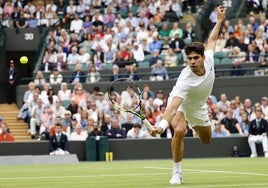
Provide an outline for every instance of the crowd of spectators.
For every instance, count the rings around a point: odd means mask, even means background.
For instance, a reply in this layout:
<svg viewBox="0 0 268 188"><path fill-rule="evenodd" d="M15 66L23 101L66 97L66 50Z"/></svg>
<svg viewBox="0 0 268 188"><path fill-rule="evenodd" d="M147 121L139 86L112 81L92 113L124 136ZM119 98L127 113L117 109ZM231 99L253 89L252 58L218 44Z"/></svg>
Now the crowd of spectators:
<svg viewBox="0 0 268 188"><path fill-rule="evenodd" d="M115 109L111 104L105 91L100 91L100 87L96 86L90 91L87 90L90 88L84 88L80 82L76 82L72 91L66 82L62 82L60 90L54 92L53 85L46 83L41 90L40 86L34 84L34 82L29 82L29 87L24 96L24 103L17 117L29 123L29 131L32 139L48 139L54 132L50 130L55 126L56 122L60 122L63 126L63 130L70 140L85 140L88 135L92 135L106 136L111 139L116 138L154 138L149 135L139 118L131 114L122 112ZM267 97L262 97L259 102L253 104L249 98L242 100L238 95L233 99L229 100L226 93L222 93L218 99L214 96L210 96L207 100L207 104L209 112L209 116L212 123L212 133L213 137L223 137L239 135L242 136L249 136L251 133L249 129L251 122L256 119L255 110L261 108L261 117L267 121L268 119L268 101ZM161 90L156 91L152 91L148 85L144 85L142 89L142 103L146 117L152 125L157 126L161 118L166 106L167 98ZM114 94L122 103L127 100L136 100L131 97L131 88L127 88L120 93ZM168 128L164 134L157 136L171 138L173 133L172 128ZM189 126L187 132L191 133L190 136L195 136L195 132ZM133 105L136 101L131 101Z"/></svg>
<svg viewBox="0 0 268 188"><path fill-rule="evenodd" d="M165 0L150 0L146 1L132 0L122 0L117 1L113 0L73 1L66 1L62 0L56 1L51 0L45 1L15 1L10 0L2 2L0 10L1 19L1 27L12 28L39 28L52 26L46 38L46 49L40 71L51 72L55 69L59 71L69 70L73 70L76 65L80 64L83 70L88 71L92 64L98 71L111 64L115 64L120 67L137 67L146 60L146 64L153 66L157 62L149 61L156 50L161 56L163 66L175 66L185 61L184 55L178 55L178 59L173 54L183 54L183 49L185 44L195 40L195 34L192 26L189 22L184 28L180 28L178 22L183 16L183 11L188 10L188 7L201 5L204 1L193 1ZM86 79L89 81L96 79ZM146 54L150 57L145 58ZM168 54L167 58L164 57Z"/></svg>
<svg viewBox="0 0 268 188"><path fill-rule="evenodd" d="M245 19L239 18L235 23L231 24L229 20L225 20L223 26L219 35L219 39L216 45L216 52L224 52L226 56L241 63L258 63L262 61L267 61L266 56L268 48L267 49L268 23L265 15L262 14L257 16L251 15Z"/></svg>

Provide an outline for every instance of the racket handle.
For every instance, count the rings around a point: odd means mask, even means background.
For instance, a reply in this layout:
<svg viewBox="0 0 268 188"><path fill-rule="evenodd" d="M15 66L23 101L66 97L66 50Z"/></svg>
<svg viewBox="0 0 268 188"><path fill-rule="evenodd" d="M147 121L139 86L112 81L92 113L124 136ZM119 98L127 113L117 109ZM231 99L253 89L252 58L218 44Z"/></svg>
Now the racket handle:
<svg viewBox="0 0 268 188"><path fill-rule="evenodd" d="M142 121L146 128L151 131L153 130L153 127L150 122L146 119L145 119Z"/></svg>

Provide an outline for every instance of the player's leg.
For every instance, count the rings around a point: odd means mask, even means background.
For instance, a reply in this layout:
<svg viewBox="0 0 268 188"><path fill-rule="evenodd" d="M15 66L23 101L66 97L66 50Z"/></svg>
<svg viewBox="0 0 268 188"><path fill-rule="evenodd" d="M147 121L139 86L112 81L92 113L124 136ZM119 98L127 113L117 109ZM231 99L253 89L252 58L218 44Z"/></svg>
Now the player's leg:
<svg viewBox="0 0 268 188"><path fill-rule="evenodd" d="M211 140L212 134L211 130L211 126L194 126L193 128L198 136L200 140L203 144L209 144Z"/></svg>
<svg viewBox="0 0 268 188"><path fill-rule="evenodd" d="M173 127L174 131L174 135L172 139L171 145L173 157L174 162L179 162L182 160L184 147L184 141L183 143L185 132L186 134L186 128L187 126L186 121L183 112L177 111L171 122L171 126Z"/></svg>
<svg viewBox="0 0 268 188"><path fill-rule="evenodd" d="M171 184L179 184L183 183L181 166L180 162L182 161L184 148L184 136L186 132L186 121L183 112L177 111L171 122L171 126L173 127L174 131L174 135L172 139L171 145L173 161L173 175L170 181L168 182Z"/></svg>

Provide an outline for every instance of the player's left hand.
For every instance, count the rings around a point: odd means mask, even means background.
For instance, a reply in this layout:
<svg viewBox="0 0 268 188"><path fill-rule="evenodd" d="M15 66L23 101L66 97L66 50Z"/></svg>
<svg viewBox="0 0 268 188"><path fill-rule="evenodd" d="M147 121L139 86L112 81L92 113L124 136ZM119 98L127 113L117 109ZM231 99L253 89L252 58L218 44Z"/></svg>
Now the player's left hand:
<svg viewBox="0 0 268 188"><path fill-rule="evenodd" d="M217 18L220 20L224 20L225 18L227 8L221 5L220 4L217 8Z"/></svg>

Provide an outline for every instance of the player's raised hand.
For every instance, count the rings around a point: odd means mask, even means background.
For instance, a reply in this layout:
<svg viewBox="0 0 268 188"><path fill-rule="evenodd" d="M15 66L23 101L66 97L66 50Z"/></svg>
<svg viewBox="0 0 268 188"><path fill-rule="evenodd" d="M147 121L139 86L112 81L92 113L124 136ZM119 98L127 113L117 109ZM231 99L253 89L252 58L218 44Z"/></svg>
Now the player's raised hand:
<svg viewBox="0 0 268 188"><path fill-rule="evenodd" d="M225 18L227 8L221 5L220 4L217 8L217 18L220 20L224 20Z"/></svg>

